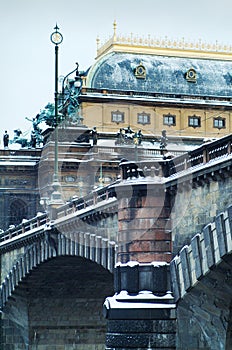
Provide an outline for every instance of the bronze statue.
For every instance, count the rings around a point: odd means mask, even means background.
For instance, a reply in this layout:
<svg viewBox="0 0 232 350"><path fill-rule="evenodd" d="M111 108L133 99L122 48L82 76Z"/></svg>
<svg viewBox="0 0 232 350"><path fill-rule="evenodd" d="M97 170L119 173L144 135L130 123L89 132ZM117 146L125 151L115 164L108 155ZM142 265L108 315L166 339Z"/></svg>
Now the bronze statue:
<svg viewBox="0 0 232 350"><path fill-rule="evenodd" d="M9 133L8 135L7 131L6 129L3 137L3 140L4 148L8 148L9 140Z"/></svg>
<svg viewBox="0 0 232 350"><path fill-rule="evenodd" d="M96 127L93 127L92 132L91 131L93 141L93 145L97 145L98 134L97 133Z"/></svg>
<svg viewBox="0 0 232 350"><path fill-rule="evenodd" d="M162 135L160 141L160 149L162 150L166 149L168 139L166 135L166 130L162 130Z"/></svg>

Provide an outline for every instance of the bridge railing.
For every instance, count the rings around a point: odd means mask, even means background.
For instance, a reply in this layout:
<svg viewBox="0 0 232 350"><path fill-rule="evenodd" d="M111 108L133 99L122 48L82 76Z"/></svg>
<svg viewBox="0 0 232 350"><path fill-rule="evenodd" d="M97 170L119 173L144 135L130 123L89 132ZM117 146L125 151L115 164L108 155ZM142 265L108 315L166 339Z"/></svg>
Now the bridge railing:
<svg viewBox="0 0 232 350"><path fill-rule="evenodd" d="M60 218L74 212L77 212L88 207L94 206L103 201L110 198L114 197L114 193L110 185L103 188L97 189L91 193L81 198L75 198L71 201L60 207L56 209L57 218ZM36 228L38 228L44 225L50 221L49 213L38 213L37 216L29 220L23 220L21 224L17 225L18 226L11 227L7 230L0 233L0 243L7 240L11 239L17 236L22 235Z"/></svg>
<svg viewBox="0 0 232 350"><path fill-rule="evenodd" d="M177 173L192 167L205 164L217 158L228 156L231 152L232 146L231 148L232 142L232 134L212 142L203 144L203 145L196 149L188 152L175 158L174 162L170 162L170 173Z"/></svg>
<svg viewBox="0 0 232 350"><path fill-rule="evenodd" d="M196 166L203 165L209 162L218 158L225 157L232 153L231 151L232 147L232 134L225 137L215 141L208 143L206 143L194 150L190 151L178 156L168 153L165 149L163 152L163 159L160 158L148 161L143 161L133 162L125 160L120 163L122 180L136 178L140 177L155 176L168 177L172 175Z"/></svg>
<svg viewBox="0 0 232 350"><path fill-rule="evenodd" d="M103 201L113 197L115 196L115 194L112 188L112 184L109 185L95 190L85 196L81 198L74 198L69 202L62 206L58 208L57 209L57 218L63 217L74 212L76 212L80 210L85 209L88 207L94 206Z"/></svg>
<svg viewBox="0 0 232 350"><path fill-rule="evenodd" d="M37 216L29 220L23 220L21 224L14 226L11 227L7 230L0 233L0 243L7 240L11 239L17 236L22 235L31 230L39 227L42 226L47 223L48 219L47 213L38 213Z"/></svg>

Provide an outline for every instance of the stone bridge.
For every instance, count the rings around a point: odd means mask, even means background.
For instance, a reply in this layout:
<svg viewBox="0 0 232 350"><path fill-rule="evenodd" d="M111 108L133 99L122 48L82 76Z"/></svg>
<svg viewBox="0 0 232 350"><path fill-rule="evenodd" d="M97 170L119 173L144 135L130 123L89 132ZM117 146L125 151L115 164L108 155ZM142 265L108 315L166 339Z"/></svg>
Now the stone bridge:
<svg viewBox="0 0 232 350"><path fill-rule="evenodd" d="M2 312L1 335L2 349L34 349L38 350L53 349L104 349L104 343L110 349L142 348L167 349L231 349L231 297L231 269L230 265L231 237L231 145L232 136L207 144L185 155L174 158L169 155L156 161L135 163L125 161L121 163L121 180L104 188L96 190L87 196L74 200L59 208L51 210L2 233L0 237L1 265L1 286L0 303ZM102 314L102 303L107 326Z"/></svg>
<svg viewBox="0 0 232 350"><path fill-rule="evenodd" d="M113 293L113 270L116 259L116 243L108 239L108 234L100 227L96 229L96 224L100 219L107 226L112 228L110 234L114 236L112 223L114 219L116 198L105 198L105 191L102 195L100 190L96 195L85 199L85 204L81 201L73 201L71 205L64 206L54 221L50 220L49 213L39 213L36 218L24 222L14 229L10 229L2 234L0 243L1 255L1 308L4 312L2 318L1 349L56 349L65 344L66 349L72 349L77 345L87 349L92 349L93 343L96 349L104 344L105 332L105 320L102 315L102 307L105 297ZM93 226L89 224L92 219Z"/></svg>
<svg viewBox="0 0 232 350"><path fill-rule="evenodd" d="M183 247L178 255L171 261L171 275L173 291L177 305L177 317L178 321L177 336L179 348L184 349L226 349L228 350L232 348L232 314L231 312L232 300L232 205L227 210L216 216L215 221L204 227L201 233L196 234L192 239L190 245ZM191 347L189 344L189 339L191 339Z"/></svg>

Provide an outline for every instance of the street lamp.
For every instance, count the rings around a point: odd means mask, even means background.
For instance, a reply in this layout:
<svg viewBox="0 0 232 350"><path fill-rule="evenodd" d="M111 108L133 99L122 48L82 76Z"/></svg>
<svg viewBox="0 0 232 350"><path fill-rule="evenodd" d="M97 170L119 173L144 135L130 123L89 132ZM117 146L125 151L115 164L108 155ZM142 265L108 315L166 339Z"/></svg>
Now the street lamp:
<svg viewBox="0 0 232 350"><path fill-rule="evenodd" d="M79 69L78 71L79 67L79 65L80 64L76 63L76 68L69 73L63 78L62 83L62 98L64 97L65 91L65 82L68 77L75 72L76 72L76 76L79 75ZM74 85L76 88L75 82Z"/></svg>
<svg viewBox="0 0 232 350"><path fill-rule="evenodd" d="M62 199L61 194L59 191L60 185L58 177L58 123L58 70L58 48L61 43L62 43L63 39L62 35L59 31L58 32L59 28L56 23L55 29L54 27L55 31L50 36L51 41L55 46L55 91L54 95L55 109L54 123L55 131L55 149L54 164L53 185L54 190L51 197L51 204L58 205L62 204L63 203Z"/></svg>

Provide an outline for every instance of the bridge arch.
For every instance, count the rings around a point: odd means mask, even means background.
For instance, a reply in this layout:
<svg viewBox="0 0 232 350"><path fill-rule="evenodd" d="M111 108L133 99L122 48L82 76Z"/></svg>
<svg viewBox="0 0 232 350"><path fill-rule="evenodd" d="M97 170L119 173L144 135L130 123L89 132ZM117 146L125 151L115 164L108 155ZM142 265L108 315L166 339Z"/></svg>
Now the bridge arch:
<svg viewBox="0 0 232 350"><path fill-rule="evenodd" d="M98 349L104 349L105 343L106 322L102 314L102 306L106 297L113 294L113 275L111 270L115 248L115 244L100 237L81 232L72 237L67 237L53 230L43 232L37 240L31 243L26 251L16 262L1 286L2 334L11 334L12 346L18 346L18 348L63 347L72 350L74 345L86 350L96 345ZM7 342L2 346L10 346ZM17 311L20 306L20 315Z"/></svg>
<svg viewBox="0 0 232 350"><path fill-rule="evenodd" d="M34 237L34 241L29 244L28 245L23 255L19 257L2 283L0 289L0 308L3 309L8 299L12 294L16 288L30 272L44 262L56 257L69 256L74 256L88 259L103 267L103 268L112 272L116 261L116 252L117 246L114 242L100 236L86 232L73 232L66 235L59 233L56 228L48 226L43 232Z"/></svg>

